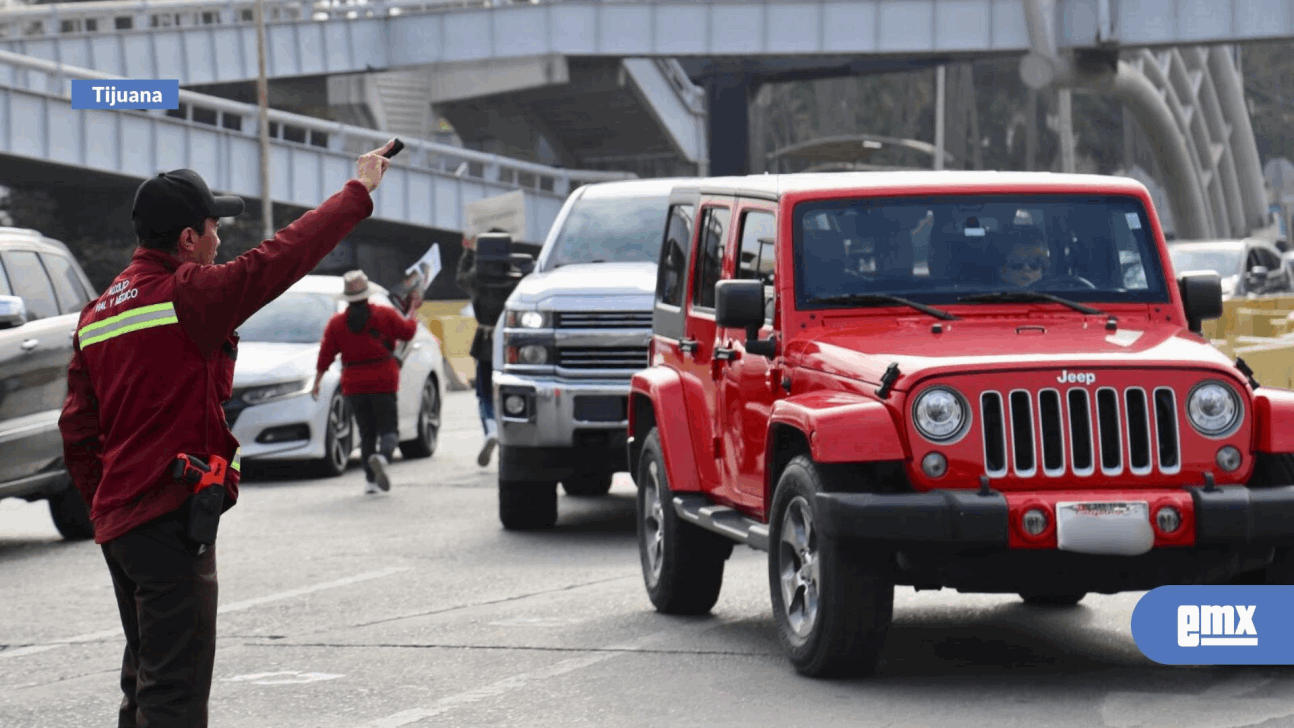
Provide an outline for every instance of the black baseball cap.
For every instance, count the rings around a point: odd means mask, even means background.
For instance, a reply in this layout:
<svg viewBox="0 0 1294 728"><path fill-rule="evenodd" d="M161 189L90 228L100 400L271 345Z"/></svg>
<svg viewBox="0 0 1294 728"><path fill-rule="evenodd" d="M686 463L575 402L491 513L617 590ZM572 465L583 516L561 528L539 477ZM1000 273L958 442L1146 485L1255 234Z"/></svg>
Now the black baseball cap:
<svg viewBox="0 0 1294 728"><path fill-rule="evenodd" d="M141 237L178 235L184 228L193 227L201 231L206 219L239 216L245 209L243 198L236 196L214 196L198 172L187 169L179 169L161 173L143 182L137 190L133 206L132 217L137 234Z"/></svg>

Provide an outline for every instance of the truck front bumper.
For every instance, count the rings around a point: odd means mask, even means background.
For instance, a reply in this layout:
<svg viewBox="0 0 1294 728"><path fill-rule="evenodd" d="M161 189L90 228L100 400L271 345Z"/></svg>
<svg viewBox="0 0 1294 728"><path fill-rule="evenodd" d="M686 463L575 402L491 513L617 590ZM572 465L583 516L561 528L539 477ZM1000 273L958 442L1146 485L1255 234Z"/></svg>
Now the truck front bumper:
<svg viewBox="0 0 1294 728"><path fill-rule="evenodd" d="M1294 485L1259 488L1230 485L1208 490L1199 485L1174 489L1049 492L992 492L984 496L975 490L944 490L907 494L819 493L815 498L821 530L838 539L876 541L901 545L1028 550L1063 550L1058 539L1057 503L1147 502L1147 525L1124 520L1096 524L1100 515L1086 519L1099 530L1104 550L1069 546L1068 551L1131 556L1166 547L1259 546L1294 542ZM1035 536L1026 533L1023 526L1024 512L1037 507L1047 516L1047 529ZM1156 511L1171 504L1181 515L1179 528L1166 533L1155 522ZM1147 542L1147 529L1153 538Z"/></svg>
<svg viewBox="0 0 1294 728"><path fill-rule="evenodd" d="M524 376L497 371L493 373L494 405L499 428L499 478L506 480L556 480L580 473L609 473L627 470L627 404L630 383L626 380L577 380ZM520 412L509 412L509 400L524 404Z"/></svg>

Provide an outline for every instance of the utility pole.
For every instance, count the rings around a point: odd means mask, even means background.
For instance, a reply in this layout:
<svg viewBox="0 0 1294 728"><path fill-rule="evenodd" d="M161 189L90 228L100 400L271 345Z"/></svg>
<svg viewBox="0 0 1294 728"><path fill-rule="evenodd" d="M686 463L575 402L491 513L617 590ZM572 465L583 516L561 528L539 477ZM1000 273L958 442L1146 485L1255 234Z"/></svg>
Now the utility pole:
<svg viewBox="0 0 1294 728"><path fill-rule="evenodd" d="M945 126L945 100L946 66L942 64L936 68L936 92L935 149L934 170L944 170Z"/></svg>
<svg viewBox="0 0 1294 728"><path fill-rule="evenodd" d="M1059 135L1061 162L1061 173L1075 173L1075 154L1072 118L1072 92L1068 87L1059 88Z"/></svg>
<svg viewBox="0 0 1294 728"><path fill-rule="evenodd" d="M258 60L258 99L261 170L263 239L270 239L274 236L270 171L270 155L268 106L267 51L264 0L256 0L255 9L257 32Z"/></svg>

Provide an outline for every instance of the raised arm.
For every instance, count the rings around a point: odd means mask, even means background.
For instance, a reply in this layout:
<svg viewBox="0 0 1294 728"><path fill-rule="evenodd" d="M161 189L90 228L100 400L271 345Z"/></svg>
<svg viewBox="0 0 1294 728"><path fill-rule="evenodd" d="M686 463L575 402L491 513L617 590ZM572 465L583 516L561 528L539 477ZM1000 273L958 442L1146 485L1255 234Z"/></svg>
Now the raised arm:
<svg viewBox="0 0 1294 728"><path fill-rule="evenodd" d="M357 224L372 214L373 206L371 193L378 185L390 161L380 155L390 148L389 144L359 158L356 177L317 208L307 213L269 239L231 262L221 265L182 264L177 272L176 303L178 318L190 336L204 352L214 351L242 323L263 306L276 298L316 267Z"/></svg>

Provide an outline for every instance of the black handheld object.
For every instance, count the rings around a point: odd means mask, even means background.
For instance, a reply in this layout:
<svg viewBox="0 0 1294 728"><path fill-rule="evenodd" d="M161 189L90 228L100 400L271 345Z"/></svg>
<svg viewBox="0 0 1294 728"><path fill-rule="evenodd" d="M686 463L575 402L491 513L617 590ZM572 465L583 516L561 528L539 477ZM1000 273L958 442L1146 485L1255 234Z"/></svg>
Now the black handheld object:
<svg viewBox="0 0 1294 728"><path fill-rule="evenodd" d="M190 539L204 547L213 545L216 539L220 517L223 513L226 490L224 486L225 464L222 458L213 458L210 465L198 457L180 453L173 462L171 474L174 479L195 490L189 499L187 517L187 534Z"/></svg>
<svg viewBox="0 0 1294 728"><path fill-rule="evenodd" d="M400 139L396 138L390 149L382 155L386 158L391 159L403 149L405 145Z"/></svg>

